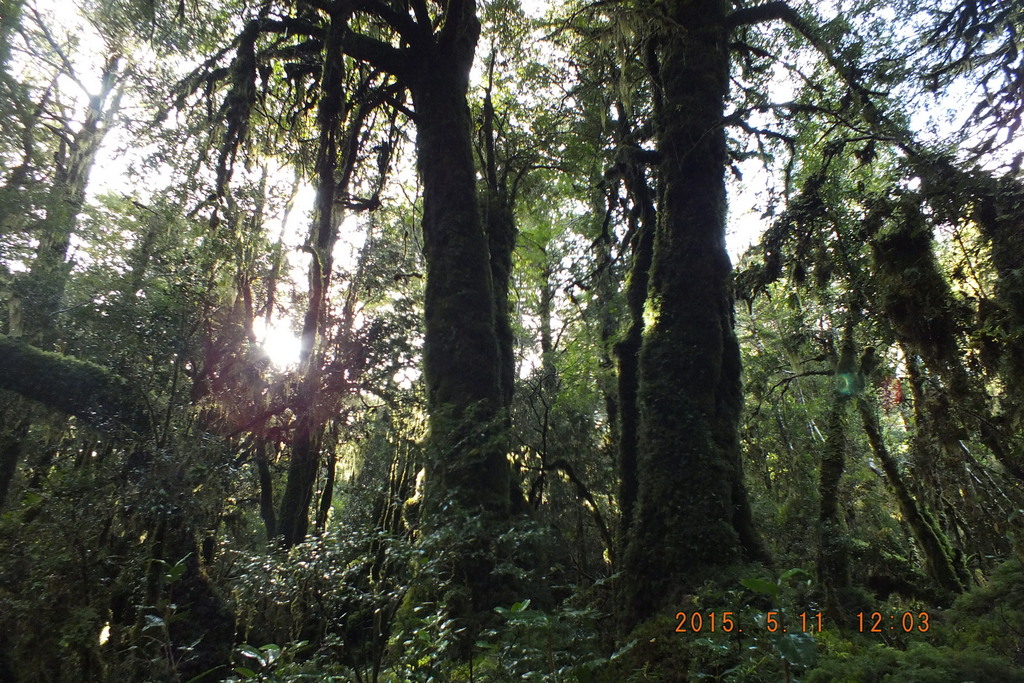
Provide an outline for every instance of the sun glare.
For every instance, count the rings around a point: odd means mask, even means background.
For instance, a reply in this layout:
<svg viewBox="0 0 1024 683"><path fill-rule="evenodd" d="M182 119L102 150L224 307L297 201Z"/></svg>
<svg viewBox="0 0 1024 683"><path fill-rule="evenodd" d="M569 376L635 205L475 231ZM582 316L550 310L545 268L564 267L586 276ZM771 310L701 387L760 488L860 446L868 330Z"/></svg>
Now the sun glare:
<svg viewBox="0 0 1024 683"><path fill-rule="evenodd" d="M300 351L300 339L284 321L274 320L268 327L263 319L254 320L253 328L256 336L271 362L279 370L285 370L295 367L298 363Z"/></svg>

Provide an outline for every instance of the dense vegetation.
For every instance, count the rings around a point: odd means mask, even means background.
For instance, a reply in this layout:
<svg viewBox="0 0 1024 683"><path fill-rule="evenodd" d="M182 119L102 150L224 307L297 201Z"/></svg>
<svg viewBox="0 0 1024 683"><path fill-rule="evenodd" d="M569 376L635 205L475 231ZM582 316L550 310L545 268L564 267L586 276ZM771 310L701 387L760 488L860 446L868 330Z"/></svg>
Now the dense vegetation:
<svg viewBox="0 0 1024 683"><path fill-rule="evenodd" d="M0 0L0 543L0 682L125 681L1024 681L1024 149L1016 138L1024 110L1024 6L995 0L783 2L703 0L570 1L526 9L514 0L181 0Z"/></svg>

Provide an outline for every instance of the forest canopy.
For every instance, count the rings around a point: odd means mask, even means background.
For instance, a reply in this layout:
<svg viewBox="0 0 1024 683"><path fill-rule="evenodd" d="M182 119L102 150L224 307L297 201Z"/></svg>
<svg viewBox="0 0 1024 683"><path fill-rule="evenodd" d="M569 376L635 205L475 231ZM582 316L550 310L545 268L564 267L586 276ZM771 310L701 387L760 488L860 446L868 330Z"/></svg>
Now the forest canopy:
<svg viewBox="0 0 1024 683"><path fill-rule="evenodd" d="M597 0L521 4L518 0L0 0L0 543L0 682L213 681L1019 681L1024 679L1024 205L1024 5L994 0L893 1Z"/></svg>

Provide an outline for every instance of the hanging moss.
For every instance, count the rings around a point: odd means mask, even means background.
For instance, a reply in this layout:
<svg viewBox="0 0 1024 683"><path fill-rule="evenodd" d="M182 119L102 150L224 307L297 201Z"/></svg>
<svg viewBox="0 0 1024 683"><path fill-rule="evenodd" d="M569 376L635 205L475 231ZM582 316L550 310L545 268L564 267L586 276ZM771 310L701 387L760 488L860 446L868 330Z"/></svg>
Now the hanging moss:
<svg viewBox="0 0 1024 683"><path fill-rule="evenodd" d="M944 374L954 399L964 398L968 390L960 365L960 352L957 340L962 312L953 297L948 283L939 270L932 247L932 230L920 212L920 197L907 195L894 202L885 201L876 207L875 214L866 221L869 233L874 233L871 243L875 266L875 284L879 305L896 328L899 335L935 369Z"/></svg>

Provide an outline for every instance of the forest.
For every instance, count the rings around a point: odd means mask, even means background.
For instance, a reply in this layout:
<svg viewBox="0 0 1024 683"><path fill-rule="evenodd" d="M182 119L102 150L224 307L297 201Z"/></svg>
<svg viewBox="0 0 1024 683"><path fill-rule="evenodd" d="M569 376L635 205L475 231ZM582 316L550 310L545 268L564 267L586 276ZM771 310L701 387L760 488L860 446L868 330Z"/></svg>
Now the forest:
<svg viewBox="0 0 1024 683"><path fill-rule="evenodd" d="M1024 682L1024 142L1024 2L996 0L0 0L0 683L429 682Z"/></svg>

